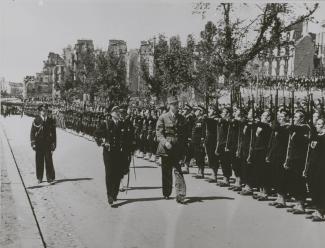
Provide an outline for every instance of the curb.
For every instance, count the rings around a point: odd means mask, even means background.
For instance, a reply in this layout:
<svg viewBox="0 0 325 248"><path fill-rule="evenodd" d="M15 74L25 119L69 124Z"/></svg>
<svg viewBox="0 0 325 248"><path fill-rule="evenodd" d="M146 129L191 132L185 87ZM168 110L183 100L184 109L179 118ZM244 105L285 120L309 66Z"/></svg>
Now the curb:
<svg viewBox="0 0 325 248"><path fill-rule="evenodd" d="M34 248L39 248L44 247L42 240L29 200L17 169L16 164L6 137L2 125L0 125L0 146L2 151L0 156L0 160L1 170L6 171L7 177L6 183L10 188L10 197L12 197L13 202L12 206L15 220L15 228L13 229L16 233L17 239L11 239L8 243L9 237L6 237L13 234L9 233L5 233L5 237L1 238L4 240L4 244L0 243L3 248L9 247ZM1 215L1 219L4 219L3 213L6 213L6 209L0 209ZM3 227L3 225L10 225L10 223L1 223L1 230ZM0 187L2 188L2 183L0 179ZM0 204L1 207L6 204Z"/></svg>

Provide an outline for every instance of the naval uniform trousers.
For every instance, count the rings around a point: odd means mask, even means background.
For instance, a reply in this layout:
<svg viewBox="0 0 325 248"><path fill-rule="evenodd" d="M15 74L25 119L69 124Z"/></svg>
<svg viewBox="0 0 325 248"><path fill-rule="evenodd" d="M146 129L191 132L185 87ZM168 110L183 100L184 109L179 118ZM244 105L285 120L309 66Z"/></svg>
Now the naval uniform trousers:
<svg viewBox="0 0 325 248"><path fill-rule="evenodd" d="M44 163L45 161L46 175L48 181L56 179L55 178L55 172L53 164L52 156L52 152L50 148L45 145L44 146L38 147L37 147L35 151L36 161L36 173L37 179L42 181L44 172Z"/></svg>
<svg viewBox="0 0 325 248"><path fill-rule="evenodd" d="M123 160L123 154L121 151L112 149L113 150L109 151L108 150L104 148L103 151L103 156L105 168L106 176L106 180L107 196L109 196L116 200L118 194L121 180L122 179L126 169L121 166L121 160Z"/></svg>

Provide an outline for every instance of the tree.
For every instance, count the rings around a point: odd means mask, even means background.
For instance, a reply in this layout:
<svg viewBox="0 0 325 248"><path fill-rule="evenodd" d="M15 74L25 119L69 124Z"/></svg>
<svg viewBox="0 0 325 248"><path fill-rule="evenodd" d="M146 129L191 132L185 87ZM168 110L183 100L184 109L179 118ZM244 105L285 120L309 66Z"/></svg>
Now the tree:
<svg viewBox="0 0 325 248"><path fill-rule="evenodd" d="M151 54L148 54L141 51L140 64L141 62L141 76L145 83L149 91L148 93L153 95L153 96L157 97L158 101L163 100L164 101L167 95L167 91L165 86L166 84L166 74L165 65L166 55L168 52L168 43L165 36L160 34L158 37L158 41L157 44L152 44L153 48L153 61L150 61ZM151 65L154 68L150 68Z"/></svg>
<svg viewBox="0 0 325 248"><path fill-rule="evenodd" d="M211 92L215 92L216 89L217 79L223 72L220 63L219 50L220 48L218 40L216 40L218 33L217 27L212 22L208 22L205 26L205 28L200 34L201 38L196 47L195 66L194 74L195 78L193 82L193 86L196 90L198 92L205 95L205 99L206 107L208 106Z"/></svg>
<svg viewBox="0 0 325 248"><path fill-rule="evenodd" d="M112 52L106 53L100 50L96 57L96 68L95 73L96 77L94 82L92 90L97 93L97 95L107 100L108 99L112 102L123 102L127 97L129 92L126 85L126 66L125 59L123 54L117 55Z"/></svg>
<svg viewBox="0 0 325 248"><path fill-rule="evenodd" d="M318 7L317 2L311 6L305 5L305 9L302 14L297 17L294 10L294 6L288 3L270 3L249 5L245 4L221 3L215 8L221 18L216 21L217 32L215 32L217 48L215 52L218 57L218 67L223 67L223 73L228 80L232 75L238 78L244 71L247 64L262 53L278 47L287 45L288 43L283 34L291 30L294 26L303 22L312 20L312 17ZM246 19L239 17L239 12L237 7L240 7L240 11L243 12L243 8L255 6L259 13L254 16ZM203 14L205 16L208 9L211 8L211 4L198 3L194 12ZM252 40L247 42L245 40Z"/></svg>

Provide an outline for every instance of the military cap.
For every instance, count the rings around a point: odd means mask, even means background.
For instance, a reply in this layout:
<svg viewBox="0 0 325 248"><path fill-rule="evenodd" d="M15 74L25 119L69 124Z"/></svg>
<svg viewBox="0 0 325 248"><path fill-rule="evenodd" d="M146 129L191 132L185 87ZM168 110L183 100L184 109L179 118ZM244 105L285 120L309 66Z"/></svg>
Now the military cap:
<svg viewBox="0 0 325 248"><path fill-rule="evenodd" d="M205 111L205 107L201 105L196 106L194 109L197 110L200 109L198 110Z"/></svg>
<svg viewBox="0 0 325 248"><path fill-rule="evenodd" d="M41 111L43 109L48 109L48 105L46 104L40 104L37 109L39 110L37 111Z"/></svg>
<svg viewBox="0 0 325 248"><path fill-rule="evenodd" d="M173 104L178 103L178 100L176 96L170 96L170 98L169 96L167 100L168 104Z"/></svg>
<svg viewBox="0 0 325 248"><path fill-rule="evenodd" d="M119 106L113 106L111 109L110 113L111 111L111 113L114 112L118 111L120 109Z"/></svg>

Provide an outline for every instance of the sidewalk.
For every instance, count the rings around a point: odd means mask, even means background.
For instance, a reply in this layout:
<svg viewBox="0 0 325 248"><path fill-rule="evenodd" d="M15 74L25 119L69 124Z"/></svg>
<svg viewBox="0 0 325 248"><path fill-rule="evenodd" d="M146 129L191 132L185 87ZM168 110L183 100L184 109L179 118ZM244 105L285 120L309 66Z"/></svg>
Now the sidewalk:
<svg viewBox="0 0 325 248"><path fill-rule="evenodd" d="M3 130L1 116L0 119L0 188L1 190L0 205L1 220L0 225L0 248L37 248L44 247L36 223L29 201L17 170L15 162Z"/></svg>

